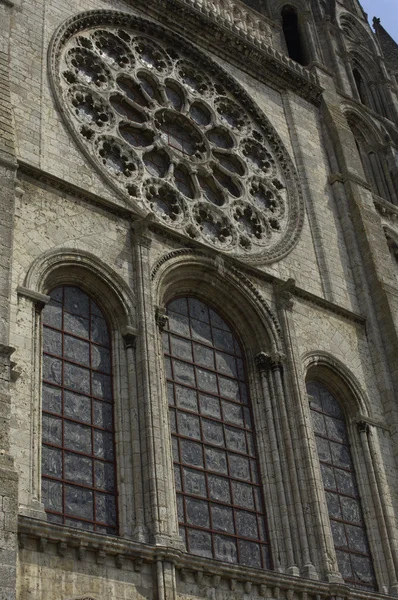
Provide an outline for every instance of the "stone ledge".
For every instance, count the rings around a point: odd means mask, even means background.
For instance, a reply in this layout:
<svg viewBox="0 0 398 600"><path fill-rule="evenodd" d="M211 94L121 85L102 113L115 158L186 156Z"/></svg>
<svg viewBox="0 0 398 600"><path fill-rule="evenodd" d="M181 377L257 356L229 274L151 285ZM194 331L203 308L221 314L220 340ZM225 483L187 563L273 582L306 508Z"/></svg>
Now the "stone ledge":
<svg viewBox="0 0 398 600"><path fill-rule="evenodd" d="M107 556L114 557L116 568L122 568L127 564L125 559L132 561L134 570L141 570L143 563L152 564L160 560L172 563L177 570L181 581L191 580L213 589L226 582L230 590L235 590L237 584L243 587L243 592L266 597L293 599L294 593L308 600L334 600L338 597L348 600L374 600L392 597L388 595L355 589L345 584L321 582L287 575L276 571L265 571L194 556L169 546L155 546L121 538L88 532L26 517L20 515L18 526L20 550L26 548L28 539L36 540L38 552L46 552L50 545L55 545L59 556L65 556L68 549L75 549L78 560L83 560L87 552L95 553L97 564L103 564Z"/></svg>

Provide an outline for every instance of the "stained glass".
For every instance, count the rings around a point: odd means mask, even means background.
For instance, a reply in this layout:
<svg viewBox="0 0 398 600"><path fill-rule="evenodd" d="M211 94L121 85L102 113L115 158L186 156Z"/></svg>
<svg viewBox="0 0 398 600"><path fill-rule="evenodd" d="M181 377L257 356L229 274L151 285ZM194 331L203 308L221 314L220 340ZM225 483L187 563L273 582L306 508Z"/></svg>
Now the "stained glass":
<svg viewBox="0 0 398 600"><path fill-rule="evenodd" d="M168 305L169 320L165 333L164 347L169 407L172 414L172 441L180 532L188 551L199 556L210 557L232 563L238 563L257 568L269 568L270 564L262 495L259 483L256 452L241 350L230 328L218 314L196 298L178 298Z"/></svg>
<svg viewBox="0 0 398 600"><path fill-rule="evenodd" d="M51 291L51 301L43 311L43 380L43 405L42 499L50 521L87 530L113 534L117 532L115 467L114 461L113 410L112 402L111 361L108 327L99 308L84 291L72 286L63 286Z"/></svg>
<svg viewBox="0 0 398 600"><path fill-rule="evenodd" d="M375 578L368 546L366 531L362 516L361 505L356 484L345 419L338 402L325 386L317 382L310 382L307 388L320 465L328 509L332 534L339 568L344 580L358 587L369 589L375 589Z"/></svg>

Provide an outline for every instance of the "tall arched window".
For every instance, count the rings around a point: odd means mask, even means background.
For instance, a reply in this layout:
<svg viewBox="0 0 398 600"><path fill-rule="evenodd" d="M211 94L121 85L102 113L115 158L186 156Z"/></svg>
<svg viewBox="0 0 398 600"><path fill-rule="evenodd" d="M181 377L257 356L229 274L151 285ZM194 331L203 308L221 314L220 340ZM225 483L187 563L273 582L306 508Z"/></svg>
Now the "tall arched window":
<svg viewBox="0 0 398 600"><path fill-rule="evenodd" d="M362 76L357 68L353 68L353 74L357 90L362 104L370 106L369 105L369 101L365 83Z"/></svg>
<svg viewBox="0 0 398 600"><path fill-rule="evenodd" d="M299 29L299 24L297 10L293 7L288 5L283 8L281 13L282 19L282 26L288 52L290 58L302 65L306 65L307 63Z"/></svg>
<svg viewBox="0 0 398 600"><path fill-rule="evenodd" d="M111 350L109 332L104 316L97 304L84 291L69 285L55 288L50 294L51 301L43 310L43 392L42 498L49 521L89 530L111 534L117 534L117 521L111 366Z"/></svg>
<svg viewBox="0 0 398 600"><path fill-rule="evenodd" d="M167 304L168 326L164 334L164 348L172 438L178 511L180 530L188 551L194 554L258 568L270 568L270 563L263 498L259 477L254 428L241 348L232 330L218 314L204 303L194 298L179 298Z"/></svg>
<svg viewBox="0 0 398 600"><path fill-rule="evenodd" d="M307 392L309 397L313 426L315 434L318 454L336 554L341 575L346 582L365 589L375 590L375 579L366 531L358 491L345 418L337 400L324 385L315 381L307 383Z"/></svg>

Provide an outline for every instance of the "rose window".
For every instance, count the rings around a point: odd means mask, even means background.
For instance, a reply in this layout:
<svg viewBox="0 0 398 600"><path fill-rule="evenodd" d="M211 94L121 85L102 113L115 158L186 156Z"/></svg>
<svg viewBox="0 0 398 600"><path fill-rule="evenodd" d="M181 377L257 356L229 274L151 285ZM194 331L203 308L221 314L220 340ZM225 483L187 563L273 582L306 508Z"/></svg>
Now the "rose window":
<svg viewBox="0 0 398 600"><path fill-rule="evenodd" d="M302 207L297 178L287 153L267 119L235 83L215 65L206 65L206 60L183 43L167 40L167 34L154 25L138 26L133 18L119 13L118 26L91 27L83 14L62 38L62 47L53 49L57 70L54 83L58 101L62 104L63 114L82 149L111 185L143 215L153 212L158 222L190 237L228 253L263 261L276 260L285 254L296 242L302 221ZM119 26L124 18L127 25Z"/></svg>

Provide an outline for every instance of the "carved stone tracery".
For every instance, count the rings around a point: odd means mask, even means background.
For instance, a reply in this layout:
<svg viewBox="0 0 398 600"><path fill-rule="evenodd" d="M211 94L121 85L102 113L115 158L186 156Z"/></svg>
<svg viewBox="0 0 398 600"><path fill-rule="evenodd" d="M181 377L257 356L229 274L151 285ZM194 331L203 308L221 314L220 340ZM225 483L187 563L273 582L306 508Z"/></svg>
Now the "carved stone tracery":
<svg viewBox="0 0 398 600"><path fill-rule="evenodd" d="M75 18L54 40L52 48L52 81L58 103L70 129L80 147L110 184L143 215L151 213L163 224L227 253L263 262L277 260L287 253L297 241L303 218L303 205L297 176L285 148L270 124L245 93L229 76L182 40L177 40L160 27L128 15L95 11Z"/></svg>

